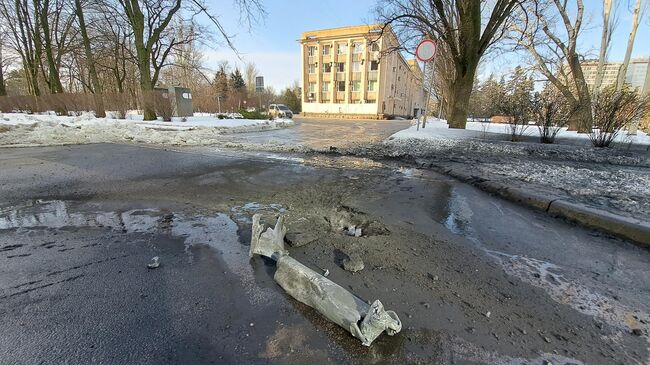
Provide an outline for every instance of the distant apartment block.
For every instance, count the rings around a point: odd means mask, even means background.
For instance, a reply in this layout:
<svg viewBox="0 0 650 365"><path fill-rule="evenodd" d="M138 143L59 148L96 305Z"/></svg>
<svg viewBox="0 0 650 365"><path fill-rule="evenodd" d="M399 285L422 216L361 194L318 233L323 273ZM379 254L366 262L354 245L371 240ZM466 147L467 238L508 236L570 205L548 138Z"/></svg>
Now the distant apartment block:
<svg viewBox="0 0 650 365"><path fill-rule="evenodd" d="M422 85L422 72L416 60L406 61L399 52L387 52L399 45L397 37L390 28L386 28L382 35L380 25L365 25L305 32L299 41L302 49L302 81L303 85L302 110L304 116L327 117L362 118L380 119L392 116L417 116L421 113L424 102L424 93Z"/></svg>
<svg viewBox="0 0 650 365"><path fill-rule="evenodd" d="M650 58L646 57L639 57L631 60L626 73L625 82L640 91L643 89L646 77L646 73L648 69L648 63ZM602 85L603 87L616 84L619 72L622 62L607 62L604 66L604 71ZM591 61L586 61L581 64L585 80L590 88L595 84L598 61L596 60L589 60Z"/></svg>

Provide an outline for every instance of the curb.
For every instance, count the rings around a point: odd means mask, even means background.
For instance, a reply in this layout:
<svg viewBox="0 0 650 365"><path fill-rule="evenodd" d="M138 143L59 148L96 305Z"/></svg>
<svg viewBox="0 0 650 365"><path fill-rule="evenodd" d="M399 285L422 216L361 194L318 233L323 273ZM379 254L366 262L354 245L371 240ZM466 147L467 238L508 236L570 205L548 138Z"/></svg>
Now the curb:
<svg viewBox="0 0 650 365"><path fill-rule="evenodd" d="M555 217L560 217L603 232L622 238L633 241L643 247L650 248L650 222L619 215L603 210L567 201L558 196L547 193L535 192L508 185L505 181L489 180L473 175L469 172L433 164L420 164L421 167L428 167L475 186L484 191L494 194L511 201L534 209L543 211Z"/></svg>
<svg viewBox="0 0 650 365"><path fill-rule="evenodd" d="M617 236L629 239L641 244L646 247L650 247L650 223L635 219L614 214L610 212L581 205L561 200L556 200L551 203L547 212L553 215L560 216L580 223L586 226L598 229Z"/></svg>

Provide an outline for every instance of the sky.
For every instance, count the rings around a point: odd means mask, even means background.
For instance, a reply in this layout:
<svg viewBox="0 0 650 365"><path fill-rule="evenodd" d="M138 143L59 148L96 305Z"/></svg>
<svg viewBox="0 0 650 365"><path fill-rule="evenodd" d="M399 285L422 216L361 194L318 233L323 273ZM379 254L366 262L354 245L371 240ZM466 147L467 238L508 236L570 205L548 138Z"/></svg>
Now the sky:
<svg viewBox="0 0 650 365"><path fill-rule="evenodd" d="M239 10L233 0L206 0L212 11L217 14L227 33L233 36L234 43L244 61L253 61L265 79L266 86L271 86L277 91L289 86L300 79L300 49L297 41L304 31L375 23L374 10L376 0L262 0L267 15L264 19L253 25L250 30L240 21ZM579 50L597 58L600 43L602 0L584 0L585 8L584 31L579 40ZM618 24L612 37L612 43L608 58L612 61L623 60L632 17L628 7L629 0L615 0L618 5ZM492 73L499 75L508 73L516 64L526 62L526 56L514 55L502 55L485 61L479 71L479 77L483 78ZM243 63L236 54L223 44L217 44L205 49L205 66L214 70L220 61L227 60L232 67L238 66L243 70ZM650 14L646 13L639 27L632 56L650 56Z"/></svg>

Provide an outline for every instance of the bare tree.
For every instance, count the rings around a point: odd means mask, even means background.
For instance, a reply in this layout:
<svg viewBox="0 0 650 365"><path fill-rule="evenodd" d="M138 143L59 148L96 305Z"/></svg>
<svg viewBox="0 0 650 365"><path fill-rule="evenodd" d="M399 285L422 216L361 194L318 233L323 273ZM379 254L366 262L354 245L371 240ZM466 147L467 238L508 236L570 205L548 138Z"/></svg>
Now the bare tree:
<svg viewBox="0 0 650 365"><path fill-rule="evenodd" d="M446 102L448 113L448 123L451 128L465 128L468 111L468 104L477 68L481 59L491 46L503 38L508 31L507 23L514 13L515 8L523 1L519 0L497 0L489 3L473 0L380 0L377 8L380 20L387 25L392 25L402 37L402 43L414 49L414 43L423 38L433 38L444 44L448 51L454 67L454 81Z"/></svg>
<svg viewBox="0 0 650 365"><path fill-rule="evenodd" d="M637 0L633 12L633 16L630 34L628 40L625 56L622 64L619 70L617 80L616 86L616 90L621 90L625 81L628 66L630 61L631 55L634 45L636 35L639 23L639 19L641 14L641 10L642 0Z"/></svg>
<svg viewBox="0 0 650 365"><path fill-rule="evenodd" d="M154 101L151 94L155 85L151 70L152 66L152 52L154 52L154 48L159 51L161 48L157 46L163 33L169 25L177 12L181 10L181 0L169 0L165 1L149 0L141 2L137 0L118 0L123 10L130 25L133 35L134 44L137 56L137 62L140 75L140 85L143 96L143 104L144 120L155 120L156 118ZM162 53L161 64L167 54Z"/></svg>
<svg viewBox="0 0 650 365"><path fill-rule="evenodd" d="M5 81L5 73L7 65L6 58L4 51L5 35L5 26L0 24L0 96L6 96L7 94L6 86Z"/></svg>
<svg viewBox="0 0 650 365"><path fill-rule="evenodd" d="M31 4L26 0L19 0L15 1L0 1L0 15L10 34L10 45L19 55L21 59L30 94L37 96L41 94L39 83L40 62L42 54L42 46L40 42L40 37L34 35L40 32L40 21L38 16L34 16L35 12Z"/></svg>
<svg viewBox="0 0 650 365"><path fill-rule="evenodd" d="M576 130L580 132L589 132L593 123L591 112L591 96L581 66L581 58L577 48L579 34L581 33L584 13L584 5L582 0L575 0L575 16L571 17L570 5L568 0L538 0L528 5L528 11L531 16L526 29L522 26L514 26L518 33L519 45L524 47L533 56L538 71L550 81L564 96L571 107L575 112L569 125L569 129Z"/></svg>
<svg viewBox="0 0 650 365"><path fill-rule="evenodd" d="M611 19L611 13L613 2L613 0L603 0L603 27L602 31L600 51L596 74L596 77L594 85L594 90L599 90L604 76L604 66L607 59L607 54L609 47L613 30L613 23Z"/></svg>
<svg viewBox="0 0 650 365"><path fill-rule="evenodd" d="M62 60L69 42L72 37L74 19L74 15L70 13L65 0L34 0L34 9L40 19L41 28L39 32L35 33L35 37L42 37L42 42L46 60L47 67L40 66L45 80L51 93L61 93L64 91L60 75L60 69Z"/></svg>
<svg viewBox="0 0 650 365"><path fill-rule="evenodd" d="M106 115L104 107L102 88L97 73L93 53L91 48L90 41L88 34L81 0L75 0L75 10L78 20L79 28L82 38L86 59L86 61L92 84L92 90L95 106L95 116L103 119Z"/></svg>
<svg viewBox="0 0 650 365"><path fill-rule="evenodd" d="M252 95L256 90L256 78L259 74L259 71L256 66L253 62L246 62L244 69L245 80L248 90L249 94Z"/></svg>

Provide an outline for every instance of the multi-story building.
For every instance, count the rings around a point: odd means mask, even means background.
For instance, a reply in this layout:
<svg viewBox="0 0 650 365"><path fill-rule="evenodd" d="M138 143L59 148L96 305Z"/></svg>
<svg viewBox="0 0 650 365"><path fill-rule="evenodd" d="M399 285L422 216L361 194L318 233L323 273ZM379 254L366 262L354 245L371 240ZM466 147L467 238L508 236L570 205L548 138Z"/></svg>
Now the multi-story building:
<svg viewBox="0 0 650 365"><path fill-rule="evenodd" d="M625 83L629 84L640 91L643 89L646 77L646 73L648 69L648 63L650 58L646 57L639 57L631 60L628 66L625 79ZM604 67L602 85L604 87L616 84L622 62L605 62ZM585 80L590 88L595 84L598 62L597 60L589 60L591 61L586 61L581 64Z"/></svg>
<svg viewBox="0 0 650 365"><path fill-rule="evenodd" d="M302 82L303 86L302 111L305 116L379 119L394 116L411 117L420 115L424 104L424 93L422 85L422 72L416 60L406 61L398 51L388 52L398 48L399 42L393 31L388 26L382 33L380 25L365 25L305 32L299 41L302 48Z"/></svg>

